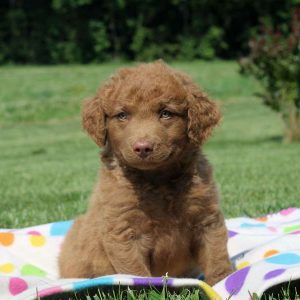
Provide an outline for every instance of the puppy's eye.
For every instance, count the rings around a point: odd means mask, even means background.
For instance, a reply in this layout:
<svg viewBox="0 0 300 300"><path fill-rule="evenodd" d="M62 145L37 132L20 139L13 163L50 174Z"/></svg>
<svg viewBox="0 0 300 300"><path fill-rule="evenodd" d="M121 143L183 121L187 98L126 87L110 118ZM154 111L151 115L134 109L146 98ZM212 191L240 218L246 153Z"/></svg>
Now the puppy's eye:
<svg viewBox="0 0 300 300"><path fill-rule="evenodd" d="M127 119L128 118L128 114L124 112L121 112L116 115L116 116L118 120L123 121Z"/></svg>
<svg viewBox="0 0 300 300"><path fill-rule="evenodd" d="M160 118L165 119L170 119L174 114L171 112L167 110L164 110L160 111Z"/></svg>

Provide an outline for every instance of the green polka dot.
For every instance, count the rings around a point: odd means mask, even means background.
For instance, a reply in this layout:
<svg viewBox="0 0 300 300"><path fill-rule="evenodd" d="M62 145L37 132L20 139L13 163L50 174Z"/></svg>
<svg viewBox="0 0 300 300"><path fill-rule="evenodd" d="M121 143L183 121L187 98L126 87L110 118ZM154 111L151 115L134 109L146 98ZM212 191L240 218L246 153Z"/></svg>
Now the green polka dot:
<svg viewBox="0 0 300 300"><path fill-rule="evenodd" d="M285 227L283 231L285 232L283 233L290 233L296 231L300 229L300 224L296 224L298 225L294 225L286 227Z"/></svg>
<svg viewBox="0 0 300 300"><path fill-rule="evenodd" d="M30 264L27 264L23 266L21 270L21 274L24 276L42 276L42 277L46 275L47 273L41 269L35 266Z"/></svg>

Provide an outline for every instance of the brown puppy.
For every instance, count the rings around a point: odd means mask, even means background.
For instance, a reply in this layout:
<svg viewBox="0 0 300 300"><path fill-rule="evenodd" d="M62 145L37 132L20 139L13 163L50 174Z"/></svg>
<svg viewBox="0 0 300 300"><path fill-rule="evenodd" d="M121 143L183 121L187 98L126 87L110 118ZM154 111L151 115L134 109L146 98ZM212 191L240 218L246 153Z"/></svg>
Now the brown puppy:
<svg viewBox="0 0 300 300"><path fill-rule="evenodd" d="M99 180L93 193L89 209L86 214L77 219L68 234L63 244L59 260L60 276L65 277L93 277L110 274L123 273L144 276L161 276L166 274L177 277L194 276L202 271L208 283L213 284L220 280L232 271L227 251L227 233L218 202L218 195L213 179L211 167L201 152L200 147L220 119L220 115L216 105L196 86L188 76L172 69L161 62L155 62L121 70L102 87L94 98L85 102L82 113L83 127L97 144L104 149L102 155L102 167Z"/></svg>

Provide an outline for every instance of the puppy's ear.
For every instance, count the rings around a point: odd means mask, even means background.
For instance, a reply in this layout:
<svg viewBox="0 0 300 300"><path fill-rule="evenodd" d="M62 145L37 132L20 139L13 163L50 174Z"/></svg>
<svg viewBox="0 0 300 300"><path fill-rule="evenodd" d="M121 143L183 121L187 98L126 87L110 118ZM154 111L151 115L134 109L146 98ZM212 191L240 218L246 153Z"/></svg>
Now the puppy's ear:
<svg viewBox="0 0 300 300"><path fill-rule="evenodd" d="M82 110L82 126L96 143L100 147L105 145L106 138L105 115L102 106L99 95L96 95L94 98L88 99L83 103Z"/></svg>
<svg viewBox="0 0 300 300"><path fill-rule="evenodd" d="M187 93L188 107L188 136L193 143L197 145L201 145L210 135L213 129L219 122L221 118L221 114L218 105L214 102L210 100L206 94L201 91L199 87L195 84L191 78L187 75L178 71L173 71L176 79L184 86Z"/></svg>
<svg viewBox="0 0 300 300"><path fill-rule="evenodd" d="M192 92L190 96L189 102L188 115L188 135L192 142L196 144L200 145L209 137L211 133L213 128L218 124L221 118L221 114L217 105L217 104L212 101L193 84L192 87Z"/></svg>

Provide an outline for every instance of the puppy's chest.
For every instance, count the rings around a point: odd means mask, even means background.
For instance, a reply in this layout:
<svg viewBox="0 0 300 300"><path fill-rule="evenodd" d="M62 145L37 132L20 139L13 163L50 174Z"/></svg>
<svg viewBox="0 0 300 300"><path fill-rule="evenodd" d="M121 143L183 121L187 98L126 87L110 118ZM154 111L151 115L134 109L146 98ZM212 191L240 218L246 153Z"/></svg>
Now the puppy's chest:
<svg viewBox="0 0 300 300"><path fill-rule="evenodd" d="M140 213L140 222L134 226L138 236L143 239L143 237L151 239L154 246L162 247L162 245L168 245L168 248L182 239L186 245L192 236L193 222L191 215L191 207L187 198L180 196L176 199L176 196L172 195L166 195L162 194L157 196L157 198L148 198L148 201L139 202L138 206L138 210Z"/></svg>
<svg viewBox="0 0 300 300"><path fill-rule="evenodd" d="M146 250L149 261L150 268L153 275L161 276L167 272L172 275L176 276L183 273L190 264L192 257L191 251L192 237L192 225L188 219L185 210L177 211L172 211L173 215L167 211L160 209L160 211L150 212L144 215L139 226L134 227L138 237L137 242L142 250Z"/></svg>

